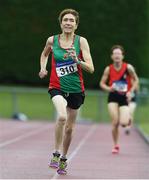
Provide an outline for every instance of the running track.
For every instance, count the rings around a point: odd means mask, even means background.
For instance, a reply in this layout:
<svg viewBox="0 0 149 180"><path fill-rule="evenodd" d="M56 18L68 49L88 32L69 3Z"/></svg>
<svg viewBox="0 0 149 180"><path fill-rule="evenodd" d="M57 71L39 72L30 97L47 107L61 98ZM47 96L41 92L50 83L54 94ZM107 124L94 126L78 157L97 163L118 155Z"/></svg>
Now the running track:
<svg viewBox="0 0 149 180"><path fill-rule="evenodd" d="M54 141L54 123L37 121L35 122L21 122L9 120L0 120L0 179L114 179L149 179L149 147L138 133L134 127L130 136L126 136L121 128L120 139L120 144L121 150L119 155L112 155L111 152L112 145L111 132L111 126L108 124L77 124L76 127L72 143L69 151L68 174L65 176L58 176L55 170L48 168L47 164L50 154L52 153Z"/></svg>

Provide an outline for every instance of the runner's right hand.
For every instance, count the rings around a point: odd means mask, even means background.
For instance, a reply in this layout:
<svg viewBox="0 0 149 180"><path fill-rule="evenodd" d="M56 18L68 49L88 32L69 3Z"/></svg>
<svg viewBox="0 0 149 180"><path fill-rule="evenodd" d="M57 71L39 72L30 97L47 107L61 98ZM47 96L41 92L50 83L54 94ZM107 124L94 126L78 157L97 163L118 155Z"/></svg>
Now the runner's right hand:
<svg viewBox="0 0 149 180"><path fill-rule="evenodd" d="M48 71L46 70L40 70L39 75L39 76L41 79L45 77L48 73Z"/></svg>

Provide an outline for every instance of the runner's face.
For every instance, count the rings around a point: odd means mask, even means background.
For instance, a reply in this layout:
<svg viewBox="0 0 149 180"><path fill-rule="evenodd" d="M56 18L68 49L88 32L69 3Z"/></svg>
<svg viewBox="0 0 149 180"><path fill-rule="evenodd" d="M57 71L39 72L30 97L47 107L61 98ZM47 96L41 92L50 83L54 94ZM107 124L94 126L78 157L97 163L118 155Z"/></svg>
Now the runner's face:
<svg viewBox="0 0 149 180"><path fill-rule="evenodd" d="M115 62L121 62L123 59L124 58L123 53L121 50L122 49L117 49L119 48L115 49L114 49L112 54L111 57L114 63Z"/></svg>
<svg viewBox="0 0 149 180"><path fill-rule="evenodd" d="M75 16L71 14L67 14L65 15L64 15L62 19L61 26L62 31L66 33L70 33L74 32L77 28Z"/></svg>

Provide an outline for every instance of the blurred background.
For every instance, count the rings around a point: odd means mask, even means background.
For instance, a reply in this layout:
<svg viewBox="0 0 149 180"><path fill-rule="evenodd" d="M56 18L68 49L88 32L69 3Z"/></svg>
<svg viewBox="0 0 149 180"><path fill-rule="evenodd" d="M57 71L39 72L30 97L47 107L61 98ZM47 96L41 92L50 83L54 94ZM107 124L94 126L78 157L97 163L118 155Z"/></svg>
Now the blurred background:
<svg viewBox="0 0 149 180"><path fill-rule="evenodd" d="M108 1L102 0L62 0L15 0L0 0L0 86L0 118L16 118L16 114L20 114L22 120L53 120L56 115L48 93L48 87L49 77L42 80L37 76L40 68L39 63L40 55L48 37L54 34L61 33L58 20L59 13L65 8L75 8L80 14L80 23L76 33L87 38L90 46L91 52L95 67L95 73L91 75L84 72L84 77L87 95L85 103L80 111L79 120L102 122L110 122L108 116L106 102L107 94L101 91L98 84L104 69L107 65L111 63L110 56L110 47L115 44L120 44L124 46L126 53L125 60L134 66L140 79L140 90L138 98L138 105L135 117L135 121L145 132L149 134L149 79L149 48L148 44L149 40L149 0L117 0L119 1L112 0ZM50 58L49 56L48 69L50 72Z"/></svg>

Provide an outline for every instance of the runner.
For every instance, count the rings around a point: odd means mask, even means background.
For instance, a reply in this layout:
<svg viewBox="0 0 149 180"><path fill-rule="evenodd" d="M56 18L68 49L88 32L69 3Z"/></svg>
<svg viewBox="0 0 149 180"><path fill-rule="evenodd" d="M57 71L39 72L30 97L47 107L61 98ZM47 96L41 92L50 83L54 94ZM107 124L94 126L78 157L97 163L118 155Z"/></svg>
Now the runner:
<svg viewBox="0 0 149 180"><path fill-rule="evenodd" d="M133 93L138 85L138 78L135 71L133 66L124 62L123 63L124 55L124 49L122 46L118 45L114 45L111 50L111 58L113 62L112 64L106 67L102 76L100 83L100 87L104 90L109 92L108 101L108 109L110 117L112 121L112 135L114 143L114 146L112 150L112 153L118 153L120 148L119 145L119 124L120 126L125 127L131 124L130 118L130 114L128 104L130 102L132 93ZM131 77L133 79L133 83L131 87L130 86Z"/></svg>
<svg viewBox="0 0 149 180"><path fill-rule="evenodd" d="M85 96L84 81L83 83L82 69L90 73L94 73L94 68L91 55L89 46L86 38L80 36L75 34L75 30L77 29L79 22L79 14L76 10L72 9L64 9L59 16L59 21L62 33L57 35L54 35L48 38L46 45L41 55L40 62L41 68L39 74L40 78L44 78L48 73L46 69L49 54L52 53L52 64L50 80L49 87L49 93L51 97L53 103L56 109L58 117L57 118L55 130L55 149L51 160L49 166L53 168L58 168L58 174L66 174L67 160L67 154L72 138L72 134L74 127L78 111L80 107L84 102ZM60 150L62 143L62 153Z"/></svg>

